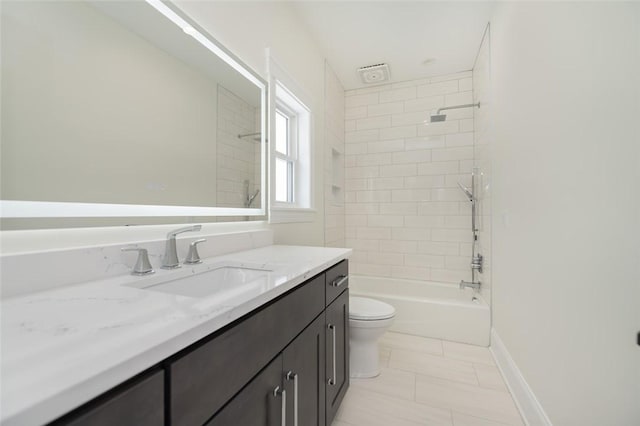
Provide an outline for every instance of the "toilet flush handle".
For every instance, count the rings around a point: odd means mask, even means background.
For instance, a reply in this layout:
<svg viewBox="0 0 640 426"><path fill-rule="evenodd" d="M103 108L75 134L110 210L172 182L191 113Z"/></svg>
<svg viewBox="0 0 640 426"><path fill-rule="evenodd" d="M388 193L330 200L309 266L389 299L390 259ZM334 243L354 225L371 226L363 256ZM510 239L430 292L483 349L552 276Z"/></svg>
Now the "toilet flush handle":
<svg viewBox="0 0 640 426"><path fill-rule="evenodd" d="M348 281L348 275L339 275L335 280L331 282L331 286L335 287L339 287L343 285L344 283Z"/></svg>

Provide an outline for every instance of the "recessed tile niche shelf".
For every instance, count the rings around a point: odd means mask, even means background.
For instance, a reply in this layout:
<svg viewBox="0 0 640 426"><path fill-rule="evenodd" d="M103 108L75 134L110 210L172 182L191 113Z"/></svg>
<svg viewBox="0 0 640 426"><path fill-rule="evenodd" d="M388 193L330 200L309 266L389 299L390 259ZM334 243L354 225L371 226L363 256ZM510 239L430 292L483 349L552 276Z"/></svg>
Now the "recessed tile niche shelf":
<svg viewBox="0 0 640 426"><path fill-rule="evenodd" d="M333 146L331 149L331 204L338 206L344 206L344 157L343 153L339 151Z"/></svg>

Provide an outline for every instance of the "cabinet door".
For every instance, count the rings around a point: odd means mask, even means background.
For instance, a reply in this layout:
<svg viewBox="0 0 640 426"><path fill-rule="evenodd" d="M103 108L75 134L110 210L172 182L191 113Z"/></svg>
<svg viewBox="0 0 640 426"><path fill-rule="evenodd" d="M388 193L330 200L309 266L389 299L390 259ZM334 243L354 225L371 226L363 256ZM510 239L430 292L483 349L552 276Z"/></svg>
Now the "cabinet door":
<svg viewBox="0 0 640 426"><path fill-rule="evenodd" d="M320 315L283 351L283 380L288 400L286 422L287 426L325 426L325 315Z"/></svg>
<svg viewBox="0 0 640 426"><path fill-rule="evenodd" d="M349 385L349 292L347 288L342 294L333 301L326 309L326 375L327 379L326 383L326 424L330 425L340 405Z"/></svg>
<svg viewBox="0 0 640 426"><path fill-rule="evenodd" d="M282 393L281 381L282 375L282 355L279 355L243 388L239 393L205 425L210 426L281 426L284 413L289 397L288 393ZM228 374L234 374L231 370Z"/></svg>

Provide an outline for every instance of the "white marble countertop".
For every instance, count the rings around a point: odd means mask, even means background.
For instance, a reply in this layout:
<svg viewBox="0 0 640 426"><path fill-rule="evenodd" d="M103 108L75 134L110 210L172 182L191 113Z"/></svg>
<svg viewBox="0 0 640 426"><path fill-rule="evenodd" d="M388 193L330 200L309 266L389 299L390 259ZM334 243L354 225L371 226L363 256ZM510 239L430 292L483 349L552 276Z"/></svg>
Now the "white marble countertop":
<svg viewBox="0 0 640 426"><path fill-rule="evenodd" d="M201 264L170 271L158 270L152 280L169 280L205 271L224 261L272 270L258 285L253 285L251 291L221 300L216 296L193 298L133 287L136 283L151 277L124 276L59 288L4 300L0 306L1 323L0 418L1 425L39 425L57 418L246 314L350 255L351 249L287 246L275 245L207 259Z"/></svg>

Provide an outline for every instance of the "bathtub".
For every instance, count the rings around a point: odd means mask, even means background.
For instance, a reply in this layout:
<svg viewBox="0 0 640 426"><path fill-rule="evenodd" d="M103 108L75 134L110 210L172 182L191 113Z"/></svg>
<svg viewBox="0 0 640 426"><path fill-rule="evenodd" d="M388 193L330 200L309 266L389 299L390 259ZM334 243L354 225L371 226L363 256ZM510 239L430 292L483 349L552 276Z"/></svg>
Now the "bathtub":
<svg viewBox="0 0 640 426"><path fill-rule="evenodd" d="M490 326L490 311L487 303L471 289L460 290L457 285L390 278L350 275L349 286L351 296L370 297L390 304L396 308L396 316L390 331L484 346L489 346Z"/></svg>

